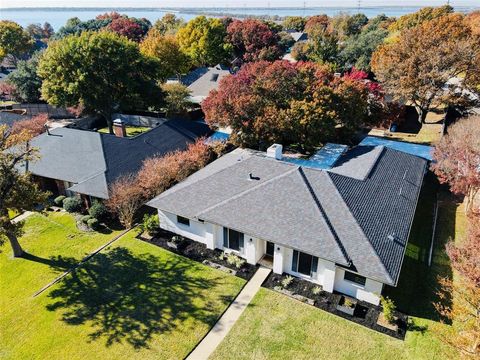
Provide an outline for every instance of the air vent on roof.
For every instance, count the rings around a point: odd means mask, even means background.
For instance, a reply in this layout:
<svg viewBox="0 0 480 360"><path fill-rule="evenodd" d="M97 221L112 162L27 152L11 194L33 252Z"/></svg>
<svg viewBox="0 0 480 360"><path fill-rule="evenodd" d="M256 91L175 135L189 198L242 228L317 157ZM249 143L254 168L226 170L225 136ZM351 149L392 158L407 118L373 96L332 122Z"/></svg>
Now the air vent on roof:
<svg viewBox="0 0 480 360"><path fill-rule="evenodd" d="M213 82L216 82L218 80L219 74L212 74L211 77L211 79L209 79Z"/></svg>

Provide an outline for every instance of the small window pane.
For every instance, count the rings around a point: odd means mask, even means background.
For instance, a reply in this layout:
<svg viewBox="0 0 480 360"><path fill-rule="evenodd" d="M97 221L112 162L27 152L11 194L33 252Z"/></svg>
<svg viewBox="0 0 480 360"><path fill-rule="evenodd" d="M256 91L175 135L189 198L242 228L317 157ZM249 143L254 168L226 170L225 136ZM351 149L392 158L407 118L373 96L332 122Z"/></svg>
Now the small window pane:
<svg viewBox="0 0 480 360"><path fill-rule="evenodd" d="M298 266L298 251L294 250L293 250L293 254L292 267L292 271L297 272Z"/></svg>
<svg viewBox="0 0 480 360"><path fill-rule="evenodd" d="M366 278L357 274L346 271L345 272L344 279L348 281L356 283L360 285L364 286L366 282Z"/></svg>
<svg viewBox="0 0 480 360"><path fill-rule="evenodd" d="M189 226L190 226L190 220L187 218L181 216L177 216L177 222L184 225Z"/></svg>
<svg viewBox="0 0 480 360"><path fill-rule="evenodd" d="M229 236L229 248L235 250L240 250L240 233L234 230L230 229L228 234Z"/></svg>
<svg viewBox="0 0 480 360"><path fill-rule="evenodd" d="M312 263L312 255L306 254L301 252L299 253L298 268L298 272L302 274L310 276L311 275Z"/></svg>

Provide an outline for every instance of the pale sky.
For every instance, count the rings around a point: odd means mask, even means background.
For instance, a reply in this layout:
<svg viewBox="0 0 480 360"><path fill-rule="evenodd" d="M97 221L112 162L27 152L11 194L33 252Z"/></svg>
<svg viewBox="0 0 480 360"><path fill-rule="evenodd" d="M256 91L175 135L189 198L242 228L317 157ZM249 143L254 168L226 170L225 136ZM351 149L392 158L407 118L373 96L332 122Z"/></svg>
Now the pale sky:
<svg viewBox="0 0 480 360"><path fill-rule="evenodd" d="M266 7L269 5L272 7L303 7L304 0L204 0L200 1L190 0L106 0L99 1L97 0L0 0L0 8L15 7L156 7L158 8L165 7ZM436 6L445 4L447 1L423 0L397 0L393 1L371 0L361 0L361 6ZM306 0L305 2L307 7L354 7L358 6L358 0L344 0L340 2L337 0ZM480 0L454 0L449 2L453 6L480 6Z"/></svg>

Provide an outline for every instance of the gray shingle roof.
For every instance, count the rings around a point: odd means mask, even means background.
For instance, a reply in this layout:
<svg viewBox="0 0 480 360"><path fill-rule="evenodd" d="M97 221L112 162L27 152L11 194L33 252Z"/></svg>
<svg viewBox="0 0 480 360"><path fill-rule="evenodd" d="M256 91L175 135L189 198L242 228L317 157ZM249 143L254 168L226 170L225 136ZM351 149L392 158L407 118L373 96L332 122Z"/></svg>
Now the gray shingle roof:
<svg viewBox="0 0 480 360"><path fill-rule="evenodd" d="M209 134L210 130L206 124L182 120L171 120L147 132L132 138L120 138L113 135L67 128L58 128L50 131L51 135L43 134L32 140L32 146L39 150L40 159L29 164L29 171L36 175L70 182L75 184L69 190L101 198L108 198L108 186L120 176L137 172L145 159L177 150L182 150L198 138Z"/></svg>
<svg viewBox="0 0 480 360"><path fill-rule="evenodd" d="M350 268L365 276L395 286L399 276L401 265L423 178L426 163L424 159L387 148L358 147L346 153L339 162L339 166L328 171L301 167L296 165L272 159L251 150L238 149L214 162L151 201L148 205L172 213L192 218L198 218L297 249ZM249 179L250 172L256 180Z"/></svg>
<svg viewBox="0 0 480 360"><path fill-rule="evenodd" d="M210 68L188 86L188 87L191 92L191 101L198 103L204 100L203 99L207 97L211 90L217 89L222 78L230 74L230 71L219 65Z"/></svg>

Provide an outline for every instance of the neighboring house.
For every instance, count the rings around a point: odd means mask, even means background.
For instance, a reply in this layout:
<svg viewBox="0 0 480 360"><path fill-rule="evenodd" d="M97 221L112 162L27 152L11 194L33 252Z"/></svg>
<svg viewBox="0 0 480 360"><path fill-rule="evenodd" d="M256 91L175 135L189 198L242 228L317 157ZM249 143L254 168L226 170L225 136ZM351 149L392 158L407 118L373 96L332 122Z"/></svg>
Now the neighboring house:
<svg viewBox="0 0 480 360"><path fill-rule="evenodd" d="M131 138L122 137L125 130L124 125L120 120L115 123L116 135L105 134L68 128L56 128L35 138L31 142L31 146L39 150L39 159L28 164L28 169L43 188L55 194L71 195L75 193L81 194L83 199L88 203L94 198L109 199L109 186L122 175L137 172L145 159L177 150L184 150L187 146L201 137L210 135L211 131L206 124L184 120L170 120L147 132Z"/></svg>
<svg viewBox="0 0 480 360"><path fill-rule="evenodd" d="M281 160L281 145L274 145L265 153L242 149L238 149L220 158L149 202L148 205L158 209L161 228L205 244L210 249L216 248L235 253L251 264L270 264L276 274L287 273L318 283L326 291L343 293L378 306L384 283L395 287L398 281L412 223L427 163L425 159L384 147L358 146L340 156L330 170L317 169Z"/></svg>
<svg viewBox="0 0 480 360"><path fill-rule="evenodd" d="M218 64L217 66L209 68L205 68L197 69L195 74L201 74L199 77L192 81L193 76L186 78L182 81L188 88L191 92L191 96L190 100L194 103L199 104L209 95L210 91L218 88L220 80L224 77L231 74L229 69Z"/></svg>
<svg viewBox="0 0 480 360"><path fill-rule="evenodd" d="M293 38L295 42L303 41L307 41L308 39L308 34L304 32L299 32L291 30L287 30L287 33Z"/></svg>
<svg viewBox="0 0 480 360"><path fill-rule="evenodd" d="M28 119L30 118L21 112L14 111L10 110L0 110L0 125L6 125L11 126L16 122Z"/></svg>

